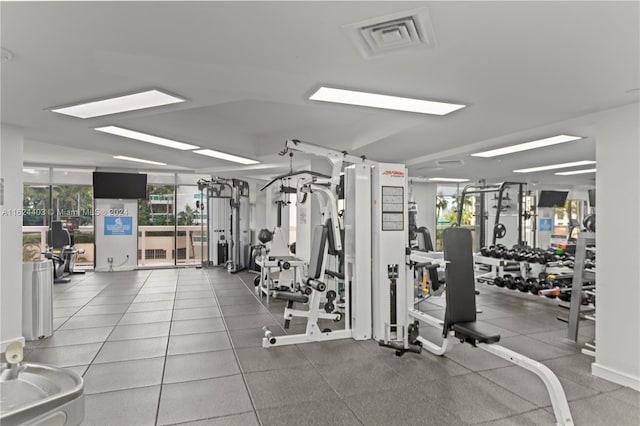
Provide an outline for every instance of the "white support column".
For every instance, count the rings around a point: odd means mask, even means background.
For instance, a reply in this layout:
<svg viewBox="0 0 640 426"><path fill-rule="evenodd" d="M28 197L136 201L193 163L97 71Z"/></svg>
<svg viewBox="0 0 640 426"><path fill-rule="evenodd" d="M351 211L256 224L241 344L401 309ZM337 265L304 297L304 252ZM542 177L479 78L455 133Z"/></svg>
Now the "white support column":
<svg viewBox="0 0 640 426"><path fill-rule="evenodd" d="M638 219L640 215L640 142L640 104L636 103L599 114L596 119L597 199L596 207L597 219L596 235L597 253L597 265L596 360L592 367L593 374L619 384L640 390L640 286L640 223Z"/></svg>
<svg viewBox="0 0 640 426"><path fill-rule="evenodd" d="M2 181L2 190L3 194L0 198L1 219L0 234L0 352L4 353L7 346L16 341L24 343L22 335L22 223L23 193L22 169L23 163L23 130L14 126L2 125L0 132L0 177Z"/></svg>

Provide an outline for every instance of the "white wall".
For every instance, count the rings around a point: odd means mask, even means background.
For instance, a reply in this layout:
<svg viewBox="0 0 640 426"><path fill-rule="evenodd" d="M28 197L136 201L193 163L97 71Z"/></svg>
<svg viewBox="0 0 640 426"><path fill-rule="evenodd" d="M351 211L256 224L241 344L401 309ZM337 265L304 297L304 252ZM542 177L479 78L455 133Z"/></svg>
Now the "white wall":
<svg viewBox="0 0 640 426"><path fill-rule="evenodd" d="M597 311L596 334L596 361L591 368L594 375L640 390L640 220L640 123L640 105L636 104L607 112L599 116L596 124L597 194L596 212L597 216L596 236L597 244Z"/></svg>
<svg viewBox="0 0 640 426"><path fill-rule="evenodd" d="M428 228L433 240L435 239L436 231L436 195L437 185L432 183L412 182L410 184L411 195L417 207L417 212L416 225L419 227L423 226ZM433 242L435 245L435 240Z"/></svg>
<svg viewBox="0 0 640 426"><path fill-rule="evenodd" d="M18 214L23 206L22 166L23 162L23 134L22 129L12 126L2 125L0 132L0 176L4 181L4 201L1 207L0 246L0 352L4 352L7 345L15 341L25 341L22 337L22 216Z"/></svg>

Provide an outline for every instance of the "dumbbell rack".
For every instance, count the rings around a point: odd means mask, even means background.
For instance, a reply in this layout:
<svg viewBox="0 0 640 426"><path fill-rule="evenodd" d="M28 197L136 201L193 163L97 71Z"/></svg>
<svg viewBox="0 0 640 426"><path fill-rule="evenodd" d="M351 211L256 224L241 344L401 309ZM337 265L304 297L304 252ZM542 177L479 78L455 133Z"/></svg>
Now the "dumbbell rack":
<svg viewBox="0 0 640 426"><path fill-rule="evenodd" d="M591 315L584 315L587 311L582 306L582 300L583 284L585 281L585 276L589 275L589 281L595 281L595 270L585 270L586 253L590 250L595 250L595 233L591 232L580 232L577 240L571 298L569 307L568 328L568 339L575 342L577 341L579 322L581 318L595 321L595 308L588 308L589 312L594 313Z"/></svg>

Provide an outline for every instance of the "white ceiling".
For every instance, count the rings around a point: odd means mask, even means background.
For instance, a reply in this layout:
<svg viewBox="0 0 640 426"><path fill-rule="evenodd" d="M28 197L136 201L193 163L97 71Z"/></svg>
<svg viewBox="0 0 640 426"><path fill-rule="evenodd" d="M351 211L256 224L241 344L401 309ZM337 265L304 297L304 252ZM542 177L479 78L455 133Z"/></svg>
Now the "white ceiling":
<svg viewBox="0 0 640 426"><path fill-rule="evenodd" d="M592 185L594 175L559 177L550 172L513 176L511 169L595 158L594 128L589 114L638 101L638 93L625 93L640 86L640 11L638 2L358 2L1 2L1 46L14 54L13 60L1 64L1 121L25 128L25 162L31 164L90 165L109 168L141 167L111 158L115 155L125 155L170 163L162 170L195 170L222 176L266 176L288 170L288 159L277 155L287 138L295 138L382 161L407 163L412 176L462 177L492 181L512 180L570 185ZM369 59L363 58L342 27L359 21L426 7L433 25L437 47ZM465 103L468 107L443 117L320 103L307 100L308 93L322 84L376 92ZM188 99L186 103L86 120L51 113L51 107L127 93L149 88L160 88ZM236 164L96 132L92 128L112 124L260 160L260 166L244 168ZM578 134L586 139L546 149L492 159L471 158L470 152L551 136L560 133ZM438 167L437 159L461 159L464 166Z"/></svg>

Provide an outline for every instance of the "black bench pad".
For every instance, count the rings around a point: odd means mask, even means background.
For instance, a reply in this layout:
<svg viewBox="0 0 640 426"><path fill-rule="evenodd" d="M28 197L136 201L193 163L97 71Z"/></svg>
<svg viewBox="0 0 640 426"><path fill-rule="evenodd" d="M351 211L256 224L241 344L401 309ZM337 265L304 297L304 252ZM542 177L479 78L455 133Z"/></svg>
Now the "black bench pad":
<svg viewBox="0 0 640 426"><path fill-rule="evenodd" d="M287 292L279 291L273 291L272 296L277 299L291 301L299 303L308 303L308 296L298 293Z"/></svg>
<svg viewBox="0 0 640 426"><path fill-rule="evenodd" d="M451 326L457 337L462 338L468 341L490 344L498 342L501 336L498 334L492 334L482 331L482 327L475 322L466 322L462 323L457 323Z"/></svg>

